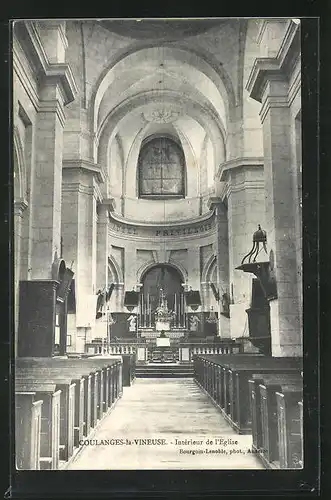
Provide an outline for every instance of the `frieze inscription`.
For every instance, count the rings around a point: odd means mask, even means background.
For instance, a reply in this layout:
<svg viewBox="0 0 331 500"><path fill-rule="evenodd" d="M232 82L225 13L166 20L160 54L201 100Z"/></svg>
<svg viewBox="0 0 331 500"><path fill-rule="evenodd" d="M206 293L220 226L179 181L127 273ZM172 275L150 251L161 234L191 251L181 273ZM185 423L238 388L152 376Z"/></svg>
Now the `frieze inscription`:
<svg viewBox="0 0 331 500"><path fill-rule="evenodd" d="M213 226L212 222L205 222L201 224L188 227L177 227L164 229L162 228L154 228L140 227L138 228L133 226L111 223L111 230L118 233L126 235L138 236L159 237L170 237L196 235L212 230Z"/></svg>

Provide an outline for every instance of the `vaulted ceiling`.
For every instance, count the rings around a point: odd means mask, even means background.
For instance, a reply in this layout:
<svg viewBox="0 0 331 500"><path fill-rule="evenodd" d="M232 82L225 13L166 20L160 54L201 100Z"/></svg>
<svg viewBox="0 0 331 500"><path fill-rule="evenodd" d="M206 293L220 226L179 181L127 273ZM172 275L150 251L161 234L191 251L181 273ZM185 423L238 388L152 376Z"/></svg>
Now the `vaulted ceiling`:
<svg viewBox="0 0 331 500"><path fill-rule="evenodd" d="M133 142L142 129L148 130L152 124L155 131L167 124L171 124L178 137L185 136L199 159L203 137L207 135L213 143L215 150L215 160L220 161L224 156L224 147L229 111L227 91L220 75L206 61L190 50L180 48L175 44L169 46L162 44L141 49L128 54L114 64L104 76L95 98L94 117L94 124L97 140L101 143L110 142L116 133L125 141Z"/></svg>
<svg viewBox="0 0 331 500"><path fill-rule="evenodd" d="M211 28L220 24L223 21L219 19L187 19L189 20L169 19L164 20L158 19L147 19L113 20L103 20L99 23L111 31L120 35L137 39L178 39L189 36L193 36L206 31Z"/></svg>

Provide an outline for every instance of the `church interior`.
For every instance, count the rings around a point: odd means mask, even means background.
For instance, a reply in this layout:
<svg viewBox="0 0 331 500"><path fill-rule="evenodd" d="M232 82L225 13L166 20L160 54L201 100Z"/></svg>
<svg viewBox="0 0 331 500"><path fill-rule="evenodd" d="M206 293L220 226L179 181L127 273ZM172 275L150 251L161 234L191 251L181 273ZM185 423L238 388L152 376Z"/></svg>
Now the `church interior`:
<svg viewBox="0 0 331 500"><path fill-rule="evenodd" d="M95 448L83 449L82 442L120 412L130 415L130 391L137 390L154 410L150 391L157 386L171 398L172 391L192 392L192 400L215 411L212 433L216 433L218 417L234 434L251 438L255 456L250 463L230 462L232 468L301 468L303 464L302 344L301 143L301 58L300 21L295 19L212 19L192 20L56 20L16 21L13 25L13 111L14 245L16 456L18 469L46 469L106 467L107 457L97 460ZM183 453L182 460L194 460Z"/></svg>

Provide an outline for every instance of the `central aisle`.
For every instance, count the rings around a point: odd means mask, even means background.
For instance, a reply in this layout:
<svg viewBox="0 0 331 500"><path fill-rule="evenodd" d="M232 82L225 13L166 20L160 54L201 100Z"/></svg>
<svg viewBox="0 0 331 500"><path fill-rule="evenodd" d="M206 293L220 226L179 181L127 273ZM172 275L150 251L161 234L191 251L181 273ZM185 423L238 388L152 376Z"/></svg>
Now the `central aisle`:
<svg viewBox="0 0 331 500"><path fill-rule="evenodd" d="M201 469L264 469L258 459L246 450L251 450L252 439L251 435L237 435L209 399L191 379L162 378L150 379L137 379L131 387L124 387L123 396L111 413L101 422L96 431L68 467L68 469ZM141 439L158 439L163 440L161 445L135 441ZM216 443L215 438L221 440Z"/></svg>

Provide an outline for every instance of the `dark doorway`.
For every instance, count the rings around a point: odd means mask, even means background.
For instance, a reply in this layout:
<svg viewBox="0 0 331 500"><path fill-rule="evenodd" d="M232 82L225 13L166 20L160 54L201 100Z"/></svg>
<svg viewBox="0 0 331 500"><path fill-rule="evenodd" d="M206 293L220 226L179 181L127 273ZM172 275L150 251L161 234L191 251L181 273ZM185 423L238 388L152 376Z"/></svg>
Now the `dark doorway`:
<svg viewBox="0 0 331 500"><path fill-rule="evenodd" d="M179 272L172 266L164 264L154 266L143 275L142 280L141 298L140 302L141 308L140 314L141 320L141 326L153 327L154 323L154 313L159 304L160 298L160 290L163 290L167 303L168 309L175 312L174 326L180 326L185 324L184 297L183 278Z"/></svg>

